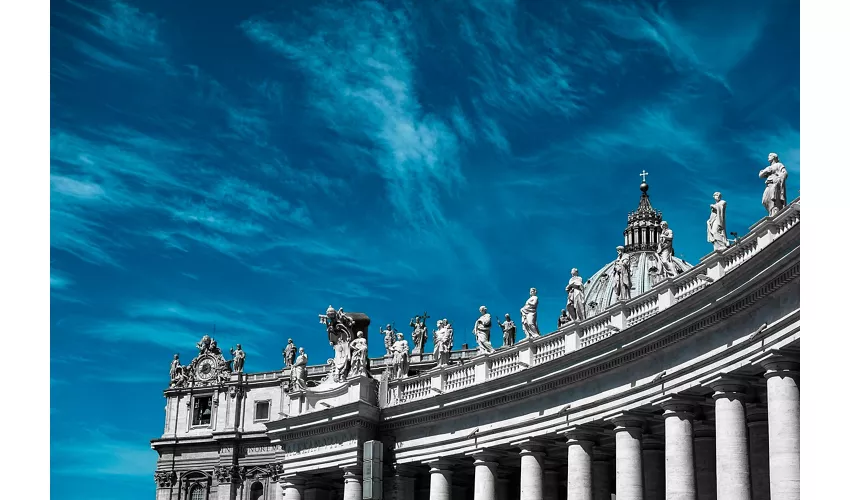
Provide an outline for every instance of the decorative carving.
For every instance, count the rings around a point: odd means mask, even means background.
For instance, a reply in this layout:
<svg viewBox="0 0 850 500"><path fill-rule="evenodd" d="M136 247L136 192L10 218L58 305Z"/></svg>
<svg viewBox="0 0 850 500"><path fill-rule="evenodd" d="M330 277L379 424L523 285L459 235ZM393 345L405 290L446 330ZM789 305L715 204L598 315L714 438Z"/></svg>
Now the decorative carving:
<svg viewBox="0 0 850 500"><path fill-rule="evenodd" d="M521 322L526 338L535 338L540 336L540 334L537 323L537 314L538 300L536 288L531 288L529 292L529 297L521 311Z"/></svg>
<svg viewBox="0 0 850 500"><path fill-rule="evenodd" d="M354 319L345 314L342 307L336 312L332 306L329 306L325 315L319 315L320 320L327 328L329 343L333 348L335 353L333 361L333 369L332 376L334 381L341 382L347 378L351 364L351 349L350 344L355 338L351 329L354 325ZM299 354L303 351L299 349Z"/></svg>
<svg viewBox="0 0 850 500"><path fill-rule="evenodd" d="M759 173L759 178L765 178L765 189L763 193L762 204L768 212L768 216L773 216L786 206L787 201L786 194L786 182L788 174L784 165L780 162L777 153L770 153L768 157L769 165Z"/></svg>
<svg viewBox="0 0 850 500"><path fill-rule="evenodd" d="M726 234L726 201L722 199L722 194L716 191L713 196L716 203L710 204L711 214L707 222L707 241L714 244L714 250L721 250L728 247L728 240Z"/></svg>
<svg viewBox="0 0 850 500"><path fill-rule="evenodd" d="M567 309L570 318L574 321L583 321L586 317L585 309L584 284L577 268L571 269L571 277L565 290L568 294Z"/></svg>
<svg viewBox="0 0 850 500"><path fill-rule="evenodd" d="M611 278L615 281L615 286L614 290L617 300L626 301L631 298L631 290L632 286L631 279L631 274L630 257L628 253L625 253L623 246L616 246L618 256L614 263Z"/></svg>
<svg viewBox="0 0 850 500"><path fill-rule="evenodd" d="M510 315L506 313L504 322L499 321L497 317L497 321L503 333L503 347L513 346L515 342L516 338L516 327L515 323L511 320Z"/></svg>
<svg viewBox="0 0 850 500"><path fill-rule="evenodd" d="M404 338L403 333L397 331L396 335L397 339L392 346L393 357L392 362L392 372L393 378L399 379L408 377L410 358L409 347L408 343Z"/></svg>
<svg viewBox="0 0 850 500"><path fill-rule="evenodd" d="M303 347L299 349L299 354L293 365L290 376L290 391L306 391L307 371L307 363L308 359Z"/></svg>
<svg viewBox="0 0 850 500"><path fill-rule="evenodd" d="M425 312L422 316L418 315L410 321L410 326L414 328L412 335L412 339L414 344L412 355L420 355L424 350L424 346L428 338L428 329L426 325L426 320L431 317Z"/></svg>
<svg viewBox="0 0 850 500"><path fill-rule="evenodd" d="M233 362L233 371L237 373L242 373L244 368L245 354L241 347L241 344L237 344L235 350L231 347L230 352L233 357L232 364Z"/></svg>
<svg viewBox="0 0 850 500"><path fill-rule="evenodd" d="M450 355L453 347L453 328L446 318L437 321L437 327L434 332L434 358L437 362L437 366L443 366L449 364Z"/></svg>
<svg viewBox="0 0 850 500"><path fill-rule="evenodd" d="M484 305L479 307L480 316L476 321L473 330L473 334L477 342L479 353L484 354L490 353L494 351L490 341L490 332L492 324L491 317Z"/></svg>
<svg viewBox="0 0 850 500"><path fill-rule="evenodd" d="M284 365L287 368L291 368L294 363L297 353L297 349L293 341L293 339L289 338L286 346L283 351Z"/></svg>
<svg viewBox="0 0 850 500"><path fill-rule="evenodd" d="M673 232L669 227L667 221L661 221L661 230L659 234L659 240L656 252L660 265L660 273L664 278L673 277L680 273L673 259L674 255L673 242Z"/></svg>
<svg viewBox="0 0 850 500"><path fill-rule="evenodd" d="M234 465L227 465L223 466L214 466L213 475L219 484L236 483L240 482L245 468Z"/></svg>
<svg viewBox="0 0 850 500"><path fill-rule="evenodd" d="M362 331L358 331L356 338L350 343L351 355L351 364L349 373L349 377L356 377L364 374L368 376L369 370L368 347L367 342Z"/></svg>
<svg viewBox="0 0 850 500"><path fill-rule="evenodd" d="M154 474L156 483L158 487L163 488L169 488L175 485L177 480L177 474L173 471L156 471Z"/></svg>
<svg viewBox="0 0 850 500"><path fill-rule="evenodd" d="M171 379L170 388L183 388L205 386L216 384L221 386L229 380L231 371L230 361L225 359L215 340L208 335L204 335L196 345L200 353L188 365L180 366L178 354L174 356L171 367ZM242 358L244 364L244 352Z"/></svg>
<svg viewBox="0 0 850 500"><path fill-rule="evenodd" d="M268 464L269 476L272 481L278 481L281 477L284 471L284 467L283 463L278 463L276 462Z"/></svg>

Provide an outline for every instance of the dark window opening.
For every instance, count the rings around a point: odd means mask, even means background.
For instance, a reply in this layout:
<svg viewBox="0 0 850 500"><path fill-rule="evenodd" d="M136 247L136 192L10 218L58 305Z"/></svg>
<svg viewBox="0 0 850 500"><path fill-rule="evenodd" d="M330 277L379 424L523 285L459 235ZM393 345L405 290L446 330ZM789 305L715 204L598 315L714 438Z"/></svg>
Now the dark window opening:
<svg viewBox="0 0 850 500"><path fill-rule="evenodd" d="M262 483L256 482L251 486L250 495L250 500L263 500L263 488Z"/></svg>
<svg viewBox="0 0 850 500"><path fill-rule="evenodd" d="M269 413L270 405L269 401L259 401L261 402L256 402L255 407L255 420L269 420Z"/></svg>
<svg viewBox="0 0 850 500"><path fill-rule="evenodd" d="M211 420L212 397L209 396L205 397L195 397L194 401L193 418L192 425L209 425Z"/></svg>

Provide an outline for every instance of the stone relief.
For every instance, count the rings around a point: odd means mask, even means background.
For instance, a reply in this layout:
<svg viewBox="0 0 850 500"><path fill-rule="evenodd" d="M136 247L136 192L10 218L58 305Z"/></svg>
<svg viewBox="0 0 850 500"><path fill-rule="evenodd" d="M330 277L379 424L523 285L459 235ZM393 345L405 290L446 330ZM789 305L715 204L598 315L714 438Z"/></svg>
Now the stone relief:
<svg viewBox="0 0 850 500"><path fill-rule="evenodd" d="M513 346L516 340L516 327L515 323L511 320L510 315L506 313L504 322L499 321L497 317L497 321L503 333L503 346L508 347Z"/></svg>
<svg viewBox="0 0 850 500"><path fill-rule="evenodd" d="M490 332L492 324L491 315L487 312L487 308L483 305L479 307L480 316L476 321L473 330L473 334L477 342L479 353L484 354L495 352L491 344L490 339Z"/></svg>
<svg viewBox="0 0 850 500"><path fill-rule="evenodd" d="M351 329L354 325L354 320L344 312L342 307L336 312L333 307L329 306L325 315L319 315L321 324L326 324L329 342L334 349L333 368L332 377L335 382L343 382L348 376L351 365L351 343L355 338L354 334Z"/></svg>
<svg viewBox="0 0 850 500"><path fill-rule="evenodd" d="M584 284L577 268L571 269L571 277L565 289L568 295L567 306L567 312L571 320L576 321L583 321L586 317L585 309Z"/></svg>
<svg viewBox="0 0 850 500"><path fill-rule="evenodd" d="M436 329L434 332L434 358L437 362L437 366L443 366L449 364L450 355L453 347L453 328L446 318L438 320Z"/></svg>
<svg viewBox="0 0 850 500"><path fill-rule="evenodd" d="M297 353L297 349L294 343L293 339L289 338L286 346L283 351L284 361L284 366L287 368L291 368L294 364Z"/></svg>
<svg viewBox="0 0 850 500"><path fill-rule="evenodd" d="M428 335L428 329L426 325L426 320L431 317L426 312L421 315L415 316L410 322L410 326L414 328L412 335L414 346L412 354L415 355L421 355L424 350L424 346L427 341Z"/></svg>
<svg viewBox="0 0 850 500"><path fill-rule="evenodd" d="M521 310L521 321L523 330L527 338L535 338L540 336L537 321L537 314L538 300L536 288L531 288L529 292L529 297Z"/></svg>
<svg viewBox="0 0 850 500"><path fill-rule="evenodd" d="M765 178L765 189L763 193L762 204L768 212L768 216L773 216L786 206L787 198L786 182L788 174L784 165L779 160L777 153L770 153L768 156L769 165L758 173L760 178Z"/></svg>
<svg viewBox="0 0 850 500"><path fill-rule="evenodd" d="M726 234L726 201L722 199L722 194L716 191L713 196L715 201L710 207L711 213L707 223L707 240L714 245L714 250L721 250L728 247L728 240Z"/></svg>
<svg viewBox="0 0 850 500"><path fill-rule="evenodd" d="M349 376L350 378L362 375L368 375L369 371L368 349L367 342L362 331L358 331L356 337L350 344L351 354L351 364L349 372Z"/></svg>
<svg viewBox="0 0 850 500"><path fill-rule="evenodd" d="M395 334L397 339L393 344L392 349L393 356L392 361L392 377L399 379L408 377L410 359L410 355L408 342L404 338L403 333L399 332Z"/></svg>
<svg viewBox="0 0 850 500"><path fill-rule="evenodd" d="M175 485L177 481L177 474L173 471L156 471L154 474L154 478L156 483L158 487L163 488L167 488L171 487Z"/></svg>
<svg viewBox="0 0 850 500"><path fill-rule="evenodd" d="M213 475L219 484L225 484L235 482L239 482L244 468L234 465L227 465L223 466L214 466Z"/></svg>
<svg viewBox="0 0 850 500"><path fill-rule="evenodd" d="M615 285L614 290L617 300L626 301L631 298L631 290L632 286L631 279L631 274L630 257L623 246L616 246L618 256L614 263L613 269L610 278L614 280Z"/></svg>
<svg viewBox="0 0 850 500"><path fill-rule="evenodd" d="M299 349L299 354L294 363L290 373L290 391L306 391L307 371L307 365L308 359L303 347Z"/></svg>

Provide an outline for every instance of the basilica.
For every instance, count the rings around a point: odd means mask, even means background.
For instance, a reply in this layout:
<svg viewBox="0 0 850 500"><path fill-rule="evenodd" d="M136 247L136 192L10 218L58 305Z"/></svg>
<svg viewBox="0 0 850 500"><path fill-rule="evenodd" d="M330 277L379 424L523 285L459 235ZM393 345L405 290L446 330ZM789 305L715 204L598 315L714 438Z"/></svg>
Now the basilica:
<svg viewBox="0 0 850 500"><path fill-rule="evenodd" d="M368 346L369 314L321 305L319 319L328 334L329 352L307 352L291 339L284 349L284 369L270 372L246 373L240 345L227 356L209 335L199 339L196 356L186 365L175 355L165 396L164 430L151 444L159 457L154 475L157 500L661 500L800 500L800 199L786 200L784 166L771 154L762 201L766 214L741 235L726 236L725 200L716 192L706 226L706 255L694 264L675 257L673 233L651 202L645 181L636 210L630 213L614 260L585 280L575 269L566 290L570 301L555 332L538 331L536 289L515 319L491 316L484 305L474 327L476 345L455 349L451 323L424 314L411 321L412 334L380 325L385 345ZM490 331L503 336L494 349ZM425 351L426 340L433 339L433 352ZM328 362L308 363L308 355Z"/></svg>

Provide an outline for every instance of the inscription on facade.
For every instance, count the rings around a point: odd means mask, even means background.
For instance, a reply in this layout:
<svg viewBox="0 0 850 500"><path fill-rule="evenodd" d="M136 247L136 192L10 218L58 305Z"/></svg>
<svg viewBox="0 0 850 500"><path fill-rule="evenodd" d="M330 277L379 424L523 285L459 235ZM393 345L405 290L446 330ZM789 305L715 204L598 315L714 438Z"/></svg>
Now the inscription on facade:
<svg viewBox="0 0 850 500"><path fill-rule="evenodd" d="M240 445L238 448L239 455L243 456L274 453L283 449L281 445L276 444L274 445ZM226 454L233 453L235 447L229 446L225 446L220 449L222 454Z"/></svg>
<svg viewBox="0 0 850 500"><path fill-rule="evenodd" d="M315 438L286 443L285 448L285 457L291 457L300 455L317 453L349 447L356 447L358 442L356 433L350 432L327 436L323 436Z"/></svg>

